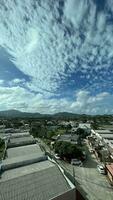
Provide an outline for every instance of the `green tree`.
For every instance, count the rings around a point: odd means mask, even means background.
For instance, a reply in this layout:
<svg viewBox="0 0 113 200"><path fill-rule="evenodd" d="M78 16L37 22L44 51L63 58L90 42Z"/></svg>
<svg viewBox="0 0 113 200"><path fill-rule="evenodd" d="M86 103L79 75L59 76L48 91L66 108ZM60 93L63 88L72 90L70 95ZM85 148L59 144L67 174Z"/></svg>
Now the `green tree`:
<svg viewBox="0 0 113 200"><path fill-rule="evenodd" d="M59 141L61 142L56 142L54 148L55 146L55 152L58 153L61 158L67 158L65 159L70 160L72 158L79 158L82 156L82 152L81 149L80 149L75 145L68 142L61 141L63 142Z"/></svg>

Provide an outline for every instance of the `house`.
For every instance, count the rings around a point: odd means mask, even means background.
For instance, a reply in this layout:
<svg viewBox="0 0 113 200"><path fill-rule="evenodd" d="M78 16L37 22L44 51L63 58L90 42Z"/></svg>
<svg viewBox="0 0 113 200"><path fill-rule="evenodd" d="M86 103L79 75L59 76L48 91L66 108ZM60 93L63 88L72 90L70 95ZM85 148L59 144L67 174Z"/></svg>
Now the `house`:
<svg viewBox="0 0 113 200"><path fill-rule="evenodd" d="M106 169L108 177L112 185L113 183L113 163L106 165Z"/></svg>
<svg viewBox="0 0 113 200"><path fill-rule="evenodd" d="M60 137L56 140L59 141L69 142L73 144L77 144L78 142L78 140L79 136L75 134L64 134L60 136L58 136Z"/></svg>
<svg viewBox="0 0 113 200"><path fill-rule="evenodd" d="M107 162L111 162L113 159L113 134L111 130L102 129L100 130L91 130L91 134L92 135L88 136L88 141L90 145L93 149L95 153L96 157L100 159L100 161Z"/></svg>
<svg viewBox="0 0 113 200"><path fill-rule="evenodd" d="M91 130L91 124L87 123L79 123L78 129L79 128L83 129L86 133L90 134Z"/></svg>

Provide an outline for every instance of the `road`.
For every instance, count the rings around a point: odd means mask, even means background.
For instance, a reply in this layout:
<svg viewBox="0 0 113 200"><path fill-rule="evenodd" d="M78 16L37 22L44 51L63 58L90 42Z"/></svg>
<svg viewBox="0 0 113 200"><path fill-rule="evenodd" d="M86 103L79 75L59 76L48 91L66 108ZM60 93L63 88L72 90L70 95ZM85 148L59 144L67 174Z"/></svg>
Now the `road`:
<svg viewBox="0 0 113 200"><path fill-rule="evenodd" d="M92 156L88 150L87 152L88 155L87 160L83 165L83 167L74 166L73 166L70 164L63 161L60 161L60 165L61 165L65 168L72 174L73 174L73 167L74 167L75 175L75 179L79 182L81 187L87 194L87 198L90 200L113 200L113 187L111 186L110 185L106 175L103 175L98 172L96 166L97 168L97 162L93 154Z"/></svg>
<svg viewBox="0 0 113 200"><path fill-rule="evenodd" d="M87 196L88 200L113 200L113 188L110 184L108 180L106 175L104 175L100 174L97 170L97 163L98 163L94 155L90 153L87 147L86 148L87 154L87 158L85 162L83 163L83 167L73 166L70 164L64 161L59 160L59 162L60 166L65 168L69 173L73 175L73 167L74 169L75 178L80 185L83 190L87 193ZM50 151L49 147L42 141L41 140L41 145L43 145L47 151Z"/></svg>

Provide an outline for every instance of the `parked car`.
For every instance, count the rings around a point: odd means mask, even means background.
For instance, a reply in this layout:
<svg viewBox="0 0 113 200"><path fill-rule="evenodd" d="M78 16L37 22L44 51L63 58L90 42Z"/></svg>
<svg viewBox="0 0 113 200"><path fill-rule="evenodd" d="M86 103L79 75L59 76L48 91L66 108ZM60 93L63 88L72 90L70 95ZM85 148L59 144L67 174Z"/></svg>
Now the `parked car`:
<svg viewBox="0 0 113 200"><path fill-rule="evenodd" d="M60 160L61 159L59 155L57 154L54 155L57 160Z"/></svg>
<svg viewBox="0 0 113 200"><path fill-rule="evenodd" d="M71 159L71 164L74 165L82 166L82 164L81 160L75 159Z"/></svg>
<svg viewBox="0 0 113 200"><path fill-rule="evenodd" d="M103 165L99 164L98 166L97 164L97 170L98 170L100 174L106 174L105 167Z"/></svg>

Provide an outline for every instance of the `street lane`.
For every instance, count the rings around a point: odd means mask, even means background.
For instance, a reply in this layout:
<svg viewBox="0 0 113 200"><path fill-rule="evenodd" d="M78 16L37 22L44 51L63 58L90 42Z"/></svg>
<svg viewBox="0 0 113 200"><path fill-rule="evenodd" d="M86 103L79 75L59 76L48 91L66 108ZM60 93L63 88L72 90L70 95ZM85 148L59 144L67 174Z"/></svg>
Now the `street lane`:
<svg viewBox="0 0 113 200"><path fill-rule="evenodd" d="M110 185L106 175L103 175L99 173L96 167L97 167L97 163L98 163L95 158L93 154L92 156L88 150L87 151L87 160L84 162L83 167L73 166L70 164L65 162L66 161L60 161L60 165L66 169L69 172L73 175L73 167L74 167L75 174L75 178L80 184L80 185L87 194L87 198L90 200L113 200L113 187L111 186Z"/></svg>

